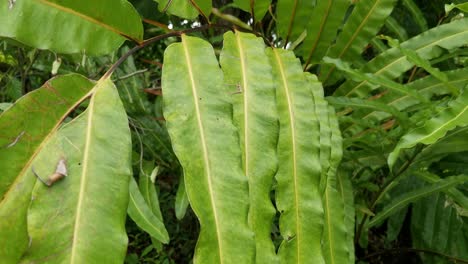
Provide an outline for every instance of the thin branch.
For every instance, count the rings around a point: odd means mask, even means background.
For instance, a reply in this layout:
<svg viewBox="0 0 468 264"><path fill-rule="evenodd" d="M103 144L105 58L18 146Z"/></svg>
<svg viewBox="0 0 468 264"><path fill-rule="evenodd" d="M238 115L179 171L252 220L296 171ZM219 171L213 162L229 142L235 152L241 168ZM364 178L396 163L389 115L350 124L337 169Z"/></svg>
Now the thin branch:
<svg viewBox="0 0 468 264"><path fill-rule="evenodd" d="M109 78L112 74L125 60L136 52L146 47L147 46L166 38L170 37L179 36L183 34L187 34L189 33L203 31L215 27L229 28L225 26L212 24L208 24L197 28L192 28L184 30L170 32L165 34L156 36L149 39L145 40L140 44L136 46L131 49L125 54L116 61L102 77L102 79Z"/></svg>

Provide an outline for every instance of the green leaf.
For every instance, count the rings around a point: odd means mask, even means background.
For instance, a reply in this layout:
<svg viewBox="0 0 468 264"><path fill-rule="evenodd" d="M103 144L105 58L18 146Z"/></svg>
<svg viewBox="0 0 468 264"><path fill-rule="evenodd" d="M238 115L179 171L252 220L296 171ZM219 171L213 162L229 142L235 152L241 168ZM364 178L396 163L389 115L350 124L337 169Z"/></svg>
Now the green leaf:
<svg viewBox="0 0 468 264"><path fill-rule="evenodd" d="M417 201L417 200L441 191L444 191L454 186L464 182L468 181L468 176L464 175L448 177L442 180L438 181L432 185L426 186L394 198L390 203L386 205L382 211L377 213L366 225L367 229L380 223L385 219L400 209L413 202Z"/></svg>
<svg viewBox="0 0 468 264"><path fill-rule="evenodd" d="M318 81L316 76L306 73L306 77L309 83L313 97L316 114L320 123L320 159L321 167L320 190L324 212L324 228L322 236L322 251L324 255L325 263L347 263L349 260L349 251L346 230L344 211L344 204L337 190L337 168L341 160L342 154L342 139L334 109L328 105L324 98L322 85Z"/></svg>
<svg viewBox="0 0 468 264"><path fill-rule="evenodd" d="M454 9L459 9L459 10L464 12L468 12L468 3L458 4L451 3L450 5L445 4L445 13L447 14L453 10Z"/></svg>
<svg viewBox="0 0 468 264"><path fill-rule="evenodd" d="M391 16L389 16L385 21L385 26L387 30L388 30L396 36L398 40L403 41L407 40L408 38L408 33L407 33L405 28L402 26L400 24L396 19Z"/></svg>
<svg viewBox="0 0 468 264"><path fill-rule="evenodd" d="M448 107L438 114L440 115L429 120L422 126L411 131L402 137L394 149L389 155L388 160L389 167L392 168L396 161L401 150L406 148L410 148L419 143L422 143L427 145L435 142L445 135L449 131L458 126L462 127L468 125L468 91L465 91L456 99L449 103Z"/></svg>
<svg viewBox="0 0 468 264"><path fill-rule="evenodd" d="M407 89L417 91L422 96L429 99L435 96L445 95L450 93L450 91L444 83L432 76L428 76L405 85ZM400 111L404 111L406 109L419 103L420 101L411 96L392 91L387 91L382 97L375 101L380 104L385 104ZM468 81L468 68L461 69L445 72L443 73L447 76L449 84L462 91ZM381 120L389 117L388 113L376 109L375 111L365 112L360 112L359 114L353 113L353 117L357 119L366 120L372 119ZM348 131L354 135L362 130L355 124L351 124L350 126L342 127L343 133Z"/></svg>
<svg viewBox="0 0 468 264"><path fill-rule="evenodd" d="M235 31L235 33L229 32L224 35L224 45L220 57L220 61L224 74L226 83L239 85L240 91L236 90L236 86L232 86L233 117L234 123L238 129L243 163L243 170L249 181L249 225L255 234L256 248L256 263L274 263L278 262L275 252L275 248L271 239L271 227L276 211L271 202L270 193L273 180L277 165L276 149L278 134L278 119L275 101L275 87L273 81L272 70L265 52L265 46L262 39L250 34Z"/></svg>
<svg viewBox="0 0 468 264"><path fill-rule="evenodd" d="M468 239L466 235L468 232L468 223L466 217L460 217L457 213L456 209L451 206L447 206L447 201L444 194L440 193L427 197L413 205L411 224L411 239L413 248L422 248L433 251L439 252L447 256L458 258L460 263L468 261ZM448 263L456 261L450 261L445 258L432 254L420 254L422 263Z"/></svg>
<svg viewBox="0 0 468 264"><path fill-rule="evenodd" d="M260 21L265 15L271 3L271 0L257 0L253 1L249 0L233 0L234 4L241 9L245 11L251 13L249 14L254 15L256 21Z"/></svg>
<svg viewBox="0 0 468 264"><path fill-rule="evenodd" d="M346 240L348 244L348 263L355 263L354 237L355 227L355 214L354 197L352 184L350 179L341 170L337 170L337 189L342 200L344 205L344 222L346 229Z"/></svg>
<svg viewBox="0 0 468 264"><path fill-rule="evenodd" d="M54 171L58 159L66 159L69 175L49 188L37 180L28 210L28 232L30 239L30 246L22 258L22 263L40 262L57 263L114 263L123 262L126 253L127 239L125 228L126 211L128 202L128 181L131 174L131 141L126 114L115 87L109 79L101 79L94 87L95 92L89 103L88 108L74 120L68 123L52 136L33 163L34 169L39 177L45 177Z"/></svg>
<svg viewBox="0 0 468 264"><path fill-rule="evenodd" d="M183 175L181 175L179 180L179 184L176 195L175 206L175 210L176 218L181 221L184 217L186 213L187 209L189 205L189 201L187 195L185 187L185 183Z"/></svg>
<svg viewBox="0 0 468 264"><path fill-rule="evenodd" d="M169 14L181 17L187 19L193 19L200 15L207 17L209 16L212 8L211 1L207 0L155 0L158 4L158 8L160 12L166 12Z"/></svg>
<svg viewBox="0 0 468 264"><path fill-rule="evenodd" d="M321 239L323 228L323 209L319 187L321 174L320 155L320 130L309 85L302 70L300 62L291 51L276 49L268 49L267 53L270 58L277 87L277 104L279 116L280 130L278 146L278 157L279 163L276 178L277 182L276 191L276 201L277 209L281 213L279 221L280 231L283 239L278 252L282 263L324 263L321 247Z"/></svg>
<svg viewBox="0 0 468 264"><path fill-rule="evenodd" d="M287 43L295 41L305 30L311 18L311 14L315 6L314 1L292 0L278 0L276 8L276 15L278 35L282 37L283 41L283 45L286 45Z"/></svg>
<svg viewBox="0 0 468 264"><path fill-rule="evenodd" d="M390 105L387 105L379 102L368 100L364 100L359 98L337 97L331 96L326 98L328 102L335 106L347 107L356 108L364 108L373 109L377 111L381 111L389 113L399 119L400 122L404 125L409 123L409 120L407 116L396 108Z"/></svg>
<svg viewBox="0 0 468 264"><path fill-rule="evenodd" d="M143 230L148 233L151 237L156 239L163 243L167 244L169 241L169 236L165 228L161 218L157 216L149 206L145 200L137 185L136 181L132 177L130 180L129 193L129 197L128 214L137 225Z"/></svg>
<svg viewBox="0 0 468 264"><path fill-rule="evenodd" d="M331 43L335 40L338 28L342 25L343 19L349 6L350 2L346 0L329 0L327 1L318 1L312 12L310 21L306 27L307 35L299 52L304 55L306 68L308 64L318 64L329 48Z"/></svg>
<svg viewBox="0 0 468 264"><path fill-rule="evenodd" d="M463 209L468 210L468 197L462 192L453 187L444 191L451 199L463 208ZM433 184L436 183L441 180L439 176L434 174L427 171L417 171L416 170L415 175L429 183Z"/></svg>
<svg viewBox="0 0 468 264"><path fill-rule="evenodd" d="M444 49L449 50L465 45L468 37L468 19L461 19L450 23L433 28L407 41L401 43L401 47L415 51L422 58L429 60L437 57L441 55ZM380 54L365 65L359 70L362 72L367 72L377 77L385 77L388 79L395 79L415 65L407 60L405 55L397 48L392 48ZM338 96L349 96L354 94L362 97L366 97L373 90L379 87L380 85L370 83L366 80L356 82L353 80L348 80L337 89L334 94Z"/></svg>
<svg viewBox="0 0 468 264"><path fill-rule="evenodd" d="M402 0L403 5L408 11L411 15L411 16L419 27L421 32L428 30L428 25L423 13L419 7L415 4L413 0Z"/></svg>
<svg viewBox="0 0 468 264"><path fill-rule="evenodd" d="M29 239L27 234L26 217L27 210L31 197L31 193L35 180L34 176L31 171L32 162L43 149L67 115L87 97L93 86L92 82L82 76L73 74L54 78L45 83L42 87L26 95L0 115L0 130L3 134L0 138L0 180L0 220L0 238L0 259L7 263L17 263L23 252L27 248Z"/></svg>
<svg viewBox="0 0 468 264"><path fill-rule="evenodd" d="M232 112L228 97L230 90L224 85L223 74L210 44L200 39L182 35L182 42L173 44L166 49L162 79L164 95L164 114L174 150L183 168L186 191L192 208L200 222L201 229L194 256L194 263L254 263L255 245L253 234L247 224L249 199L248 178L242 173L241 153L236 129L232 123Z"/></svg>
<svg viewBox="0 0 468 264"><path fill-rule="evenodd" d="M151 210L152 214L158 218L158 222L161 222L163 231L159 233L167 233L164 227L164 223L162 214L160 208L158 196L155 186L155 181L159 170L158 166L154 167L154 162L142 160L140 175L138 185L140 191L147 205ZM154 246L159 250L163 249L162 248L161 240L156 237L151 236L151 239ZM135 197L139 195L136 193ZM161 225L158 226L161 228Z"/></svg>
<svg viewBox="0 0 468 264"><path fill-rule="evenodd" d="M415 98L423 102L427 102L428 100L420 95L415 91L408 89L403 85L386 78L368 73L363 72L360 70L355 70L351 68L349 64L339 59L330 58L326 57L322 60L326 63L332 64L340 70L344 72L348 75L350 79L358 81L362 81L364 80L368 82L379 86L383 86L395 91L408 95L410 95Z"/></svg>
<svg viewBox="0 0 468 264"><path fill-rule="evenodd" d="M342 31L338 37L335 44L330 48L326 55L330 57L341 59L348 62L352 62L360 58L360 55L363 51L365 47L371 40L383 25L385 20L391 13L397 1L395 0L362 0L357 3L345 24ZM319 79L324 82L330 83L329 79L333 79L333 83L338 77L334 72L335 68L334 66L324 65L320 72Z"/></svg>
<svg viewBox="0 0 468 264"><path fill-rule="evenodd" d="M14 1L10 9L8 1L3 1L0 5L0 36L12 38L36 48L43 49L49 49L55 52L64 53L83 53L94 55L106 54L116 50L127 38L138 42L142 40L143 34L143 29L139 15L129 2L125 0L103 0L98 2L90 0L83 1L65 0L32 0L28 1Z"/></svg>

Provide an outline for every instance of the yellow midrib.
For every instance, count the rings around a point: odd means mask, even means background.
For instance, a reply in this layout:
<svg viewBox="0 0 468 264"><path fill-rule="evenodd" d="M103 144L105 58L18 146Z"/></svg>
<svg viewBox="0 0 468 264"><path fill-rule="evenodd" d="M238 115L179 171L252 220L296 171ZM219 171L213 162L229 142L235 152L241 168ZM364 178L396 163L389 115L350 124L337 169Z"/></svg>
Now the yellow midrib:
<svg viewBox="0 0 468 264"><path fill-rule="evenodd" d="M300 215L299 210L298 184L297 180L296 147L296 138L295 129L294 114L292 108L292 100L289 93L289 87L282 60L276 49L273 49L278 63L283 84L285 91L286 97L288 104L288 112L290 120L291 126L291 134L293 153L293 172L295 204L296 228L296 232L297 248L297 252L298 262L301 255L300 248L300 240L302 237L300 233L301 229L300 221L299 216Z"/></svg>
<svg viewBox="0 0 468 264"><path fill-rule="evenodd" d="M249 172L249 139L248 132L249 128L248 126L249 122L248 113L248 106L249 102L247 94L248 86L245 57L243 51L243 46L240 37L240 33L236 31L235 35L239 50L239 54L241 66L242 76L242 85L241 89L243 96L244 118L244 146L245 166L244 171L245 169L245 174L248 178L250 177Z"/></svg>
<svg viewBox="0 0 468 264"><path fill-rule="evenodd" d="M95 104L95 95L91 99L87 111L88 111L87 116L88 117L87 124L85 143L83 153L83 166L81 175L80 180L80 189L77 197L78 199L75 222L73 228L73 236L72 249L70 259L70 263L75 263L76 250L78 241L78 236L82 210L82 204L84 197L85 189L88 173L89 155L91 143L91 136L93 124L93 115ZM99 91L100 86L108 79L105 79L98 82L93 90Z"/></svg>
<svg viewBox="0 0 468 264"><path fill-rule="evenodd" d="M199 98L193 72L191 59L187 44L187 36L182 34L182 44L186 61L189 76L193 95L194 103L196 110L197 121L200 132L200 136L203 152L204 164L205 162L207 180L211 202L212 209L215 223L216 235L217 233L218 251L221 264L223 263L224 259L223 255L221 233L219 229L219 224L220 224L217 213L217 209L215 204L214 191L211 176L211 172L209 164L208 150L206 145L204 128L202 123L198 98Z"/></svg>

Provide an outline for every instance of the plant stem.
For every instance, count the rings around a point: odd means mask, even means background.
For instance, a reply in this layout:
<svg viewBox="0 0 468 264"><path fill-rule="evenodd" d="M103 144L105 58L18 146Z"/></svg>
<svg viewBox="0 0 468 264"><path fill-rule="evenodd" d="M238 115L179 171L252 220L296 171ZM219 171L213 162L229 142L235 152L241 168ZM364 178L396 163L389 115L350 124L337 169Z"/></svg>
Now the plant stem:
<svg viewBox="0 0 468 264"><path fill-rule="evenodd" d="M125 60L136 52L156 42L169 37L177 36L194 32L203 31L215 27L219 27L226 28L230 30L232 29L225 26L212 24L208 24L197 28L192 28L178 31L174 31L161 35L156 36L146 40L131 49L125 54L116 61L102 77L101 79L109 78L112 74Z"/></svg>

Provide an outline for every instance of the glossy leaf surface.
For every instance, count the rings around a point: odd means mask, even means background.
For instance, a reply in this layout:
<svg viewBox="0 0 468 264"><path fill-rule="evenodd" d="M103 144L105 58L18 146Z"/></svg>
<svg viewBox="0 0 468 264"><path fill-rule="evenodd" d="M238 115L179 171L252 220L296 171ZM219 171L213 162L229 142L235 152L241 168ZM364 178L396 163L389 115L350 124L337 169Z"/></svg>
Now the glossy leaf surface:
<svg viewBox="0 0 468 264"><path fill-rule="evenodd" d="M213 49L210 44L198 38L182 35L182 42L173 44L166 49L165 54L162 81L164 96L164 113L174 150L184 170L185 188L192 208L200 221L201 229L194 256L194 263L254 263L255 246L253 233L248 226L247 219L249 198L248 191L248 179L242 171L241 156L237 131L232 122L232 111L228 98L229 91L223 82L223 74L218 65Z"/></svg>
<svg viewBox="0 0 468 264"><path fill-rule="evenodd" d="M61 53L82 53L94 55L106 54L116 50L127 38L138 42L142 40L143 30L140 17L129 2L125 0L80 1L68 0L30 0L28 1L15 1L10 9L8 1L1 1L0 6L0 36L12 38L36 48L43 49L49 49Z"/></svg>

